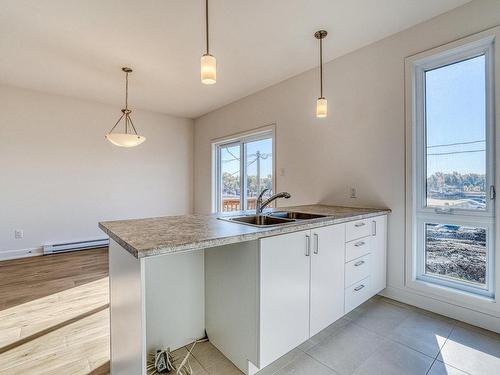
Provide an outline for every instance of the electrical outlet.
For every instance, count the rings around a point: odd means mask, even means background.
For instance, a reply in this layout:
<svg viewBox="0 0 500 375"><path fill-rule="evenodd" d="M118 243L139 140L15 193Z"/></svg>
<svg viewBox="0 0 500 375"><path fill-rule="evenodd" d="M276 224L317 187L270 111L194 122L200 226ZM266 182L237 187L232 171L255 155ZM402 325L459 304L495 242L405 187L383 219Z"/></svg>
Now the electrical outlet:
<svg viewBox="0 0 500 375"><path fill-rule="evenodd" d="M279 175L281 176L285 176L285 168L280 168L279 171Z"/></svg>
<svg viewBox="0 0 500 375"><path fill-rule="evenodd" d="M24 233L22 229L17 229L14 231L15 239L22 239L24 237Z"/></svg>
<svg viewBox="0 0 500 375"><path fill-rule="evenodd" d="M352 187L350 189L350 198L357 198L357 193L356 188Z"/></svg>

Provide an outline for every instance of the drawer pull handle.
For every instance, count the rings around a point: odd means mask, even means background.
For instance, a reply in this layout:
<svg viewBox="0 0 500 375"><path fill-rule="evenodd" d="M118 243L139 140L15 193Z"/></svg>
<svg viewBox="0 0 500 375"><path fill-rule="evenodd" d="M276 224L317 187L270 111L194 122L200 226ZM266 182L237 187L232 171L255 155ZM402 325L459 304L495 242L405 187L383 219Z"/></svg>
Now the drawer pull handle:
<svg viewBox="0 0 500 375"><path fill-rule="evenodd" d="M361 223L356 223L355 226L356 227L358 228L363 226L366 224L363 222L359 222Z"/></svg>
<svg viewBox="0 0 500 375"><path fill-rule="evenodd" d="M354 287L354 291L358 292L359 291L361 290L366 286L362 284L362 285L359 286L355 288Z"/></svg>
<svg viewBox="0 0 500 375"><path fill-rule="evenodd" d="M353 265L356 267L357 267L362 265L366 263L364 262L366 261L362 260L357 262Z"/></svg>
<svg viewBox="0 0 500 375"><path fill-rule="evenodd" d="M357 247L364 246L365 244L365 242L363 241L359 241L361 242L358 242L353 246Z"/></svg>

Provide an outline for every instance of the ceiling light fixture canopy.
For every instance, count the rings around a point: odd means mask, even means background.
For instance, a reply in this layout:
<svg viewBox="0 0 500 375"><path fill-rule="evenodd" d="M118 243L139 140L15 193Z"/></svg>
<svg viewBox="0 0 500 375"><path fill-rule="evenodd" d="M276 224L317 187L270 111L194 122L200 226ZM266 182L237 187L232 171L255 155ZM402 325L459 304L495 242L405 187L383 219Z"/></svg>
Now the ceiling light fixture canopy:
<svg viewBox="0 0 500 375"><path fill-rule="evenodd" d="M319 40L320 52L320 96L317 100L316 113L316 117L321 118L327 117L327 99L323 95L323 64L322 47L323 39L328 35L327 31L323 30L318 30L314 35L315 38Z"/></svg>
<svg viewBox="0 0 500 375"><path fill-rule="evenodd" d="M208 9L208 0L205 0L205 10L206 32L206 53L202 55L201 60L201 82L207 85L211 85L216 83L216 58L209 53L209 32Z"/></svg>
<svg viewBox="0 0 500 375"><path fill-rule="evenodd" d="M126 85L125 104L125 108L121 110L122 114L111 130L107 133L105 137L108 141L117 146L122 147L134 147L139 145L147 139L143 136L138 135L138 134L130 116L131 111L128 107L128 75L132 72L132 68L124 67L122 69L126 74ZM124 117L125 121L125 132L123 133L113 132L113 131Z"/></svg>

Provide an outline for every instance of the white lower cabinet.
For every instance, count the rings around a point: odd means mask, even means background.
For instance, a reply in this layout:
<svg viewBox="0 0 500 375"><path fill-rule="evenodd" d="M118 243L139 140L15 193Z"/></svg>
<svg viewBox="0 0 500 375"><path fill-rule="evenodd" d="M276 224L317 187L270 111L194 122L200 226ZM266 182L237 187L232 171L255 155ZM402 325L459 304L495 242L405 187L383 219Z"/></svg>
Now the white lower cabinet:
<svg viewBox="0 0 500 375"><path fill-rule="evenodd" d="M387 257L386 253L387 249L387 216L385 215L373 218L372 223L372 229L373 237L372 241L373 257L373 262L371 267L372 271L372 294L374 295L386 288L386 279Z"/></svg>
<svg viewBox="0 0 500 375"><path fill-rule="evenodd" d="M344 269L343 265L344 257L345 225L333 225L312 230L311 276L310 289L310 336L313 336L344 315L344 293L343 289L344 281Z"/></svg>
<svg viewBox="0 0 500 375"><path fill-rule="evenodd" d="M366 255L350 261L346 263L345 268L345 287L347 288L351 286L357 282L370 276L371 272L371 254L366 254Z"/></svg>
<svg viewBox="0 0 500 375"><path fill-rule="evenodd" d="M371 291L371 282L370 277L366 277L366 278L358 281L349 287L345 291L345 307L346 313L352 310L367 300L372 296Z"/></svg>
<svg viewBox="0 0 500 375"><path fill-rule="evenodd" d="M309 298L310 258L307 254L307 242L310 237L310 231L303 231L262 239L260 243L260 362L261 367L265 366L307 340L309 336Z"/></svg>
<svg viewBox="0 0 500 375"><path fill-rule="evenodd" d="M378 293L386 287L386 229L387 217L386 215L358 221L346 223L347 241L345 245L345 312L346 314L370 298Z"/></svg>
<svg viewBox="0 0 500 375"><path fill-rule="evenodd" d="M267 365L294 348L338 319L344 314L344 258L345 224L316 228L311 231L296 232L260 240L260 265L261 269L260 282L260 367Z"/></svg>
<svg viewBox="0 0 500 375"><path fill-rule="evenodd" d="M212 248L205 251L205 320L207 334L214 345L246 374L254 374L296 347L386 287L386 215L372 218L279 235L258 240Z"/></svg>
<svg viewBox="0 0 500 375"><path fill-rule="evenodd" d="M345 244L345 261L348 262L359 258L365 255L370 253L372 251L371 246L372 248L372 239L370 235L367 237L352 241Z"/></svg>

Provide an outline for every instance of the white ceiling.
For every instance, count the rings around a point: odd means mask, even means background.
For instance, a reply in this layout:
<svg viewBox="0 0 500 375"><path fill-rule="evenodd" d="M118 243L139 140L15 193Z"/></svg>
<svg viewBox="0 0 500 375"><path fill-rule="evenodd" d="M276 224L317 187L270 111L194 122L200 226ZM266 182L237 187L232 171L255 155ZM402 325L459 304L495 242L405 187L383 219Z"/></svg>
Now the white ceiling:
<svg viewBox="0 0 500 375"><path fill-rule="evenodd" d="M199 79L199 59L204 50L204 0L2 0L0 4L0 83L114 104L121 106L123 94L123 76L120 68L126 65L135 69L130 78L130 100L133 107L193 118L316 66L318 62L317 42L313 37L314 31L324 27L329 33L324 45L324 57L327 61L390 35L468 2L469 0L210 0L211 36L211 51L217 58L218 70L217 85L203 86Z"/></svg>

